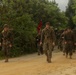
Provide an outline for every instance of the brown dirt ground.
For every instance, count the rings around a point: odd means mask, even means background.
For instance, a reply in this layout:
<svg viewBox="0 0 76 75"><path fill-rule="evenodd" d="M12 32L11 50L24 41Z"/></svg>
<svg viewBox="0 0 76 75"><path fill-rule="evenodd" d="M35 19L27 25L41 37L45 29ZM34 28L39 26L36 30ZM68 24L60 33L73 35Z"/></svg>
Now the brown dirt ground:
<svg viewBox="0 0 76 75"><path fill-rule="evenodd" d="M4 60L1 60L0 63L0 75L76 75L76 53L74 53L73 58L74 59L65 58L65 55L64 57L62 52L56 52L58 53L53 53L52 63L48 63L47 64L45 55L38 56L37 54L33 54L25 56L20 57L18 58L14 58L10 59L8 63L5 63Z"/></svg>

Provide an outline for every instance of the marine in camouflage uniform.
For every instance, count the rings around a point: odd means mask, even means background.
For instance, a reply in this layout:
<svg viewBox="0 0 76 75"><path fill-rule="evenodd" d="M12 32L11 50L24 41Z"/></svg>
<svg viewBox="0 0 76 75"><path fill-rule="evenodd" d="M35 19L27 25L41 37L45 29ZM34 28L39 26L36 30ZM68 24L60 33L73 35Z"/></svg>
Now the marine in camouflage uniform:
<svg viewBox="0 0 76 75"><path fill-rule="evenodd" d="M65 42L64 37L66 33L66 28L61 35L60 38L60 40L61 44L60 42L61 46L61 50L63 51L63 55L65 55Z"/></svg>
<svg viewBox="0 0 76 75"><path fill-rule="evenodd" d="M6 24L5 23L3 31L1 33L1 40L0 41L1 41L0 45L2 46L2 50L4 53L5 58L5 62L8 62L9 52L9 51L12 46L12 34L10 30L8 25Z"/></svg>
<svg viewBox="0 0 76 75"><path fill-rule="evenodd" d="M64 37L65 43L65 48L66 56L67 58L69 54L71 60L73 53L73 48L75 41L75 39L73 31L69 28L68 28L66 32Z"/></svg>
<svg viewBox="0 0 76 75"><path fill-rule="evenodd" d="M36 37L36 45L38 53L38 55L43 54L43 50L42 45L40 45L41 33L40 31Z"/></svg>
<svg viewBox="0 0 76 75"><path fill-rule="evenodd" d="M47 57L47 62L50 63L51 63L52 54L52 50L55 44L55 34L53 28L51 27L49 21L48 23L47 21L46 26L42 31L41 37L41 41L40 44L44 43L43 44L43 50L45 54Z"/></svg>

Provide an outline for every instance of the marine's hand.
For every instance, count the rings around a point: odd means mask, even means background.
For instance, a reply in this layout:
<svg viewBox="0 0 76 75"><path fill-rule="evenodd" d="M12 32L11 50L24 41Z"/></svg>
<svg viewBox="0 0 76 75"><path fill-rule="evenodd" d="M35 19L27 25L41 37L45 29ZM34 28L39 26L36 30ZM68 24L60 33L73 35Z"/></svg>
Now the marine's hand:
<svg viewBox="0 0 76 75"><path fill-rule="evenodd" d="M67 44L67 42L64 43Z"/></svg>
<svg viewBox="0 0 76 75"><path fill-rule="evenodd" d="M53 41L53 46L55 46L55 43Z"/></svg>
<svg viewBox="0 0 76 75"><path fill-rule="evenodd" d="M42 42L40 42L40 45L42 45Z"/></svg>
<svg viewBox="0 0 76 75"><path fill-rule="evenodd" d="M9 46L11 49L12 45L12 44L10 44Z"/></svg>

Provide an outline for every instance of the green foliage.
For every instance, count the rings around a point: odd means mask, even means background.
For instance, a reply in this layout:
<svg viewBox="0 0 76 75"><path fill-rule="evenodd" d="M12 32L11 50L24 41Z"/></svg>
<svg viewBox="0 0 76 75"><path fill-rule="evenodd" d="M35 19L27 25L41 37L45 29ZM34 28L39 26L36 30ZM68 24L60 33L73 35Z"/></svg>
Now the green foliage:
<svg viewBox="0 0 76 75"><path fill-rule="evenodd" d="M73 21L76 26L76 15L73 17Z"/></svg>
<svg viewBox="0 0 76 75"><path fill-rule="evenodd" d="M74 14L73 12L74 16L72 18L75 25L76 27L76 0L73 0L73 2L72 9L74 10Z"/></svg>
<svg viewBox="0 0 76 75"><path fill-rule="evenodd" d="M68 15L69 21L69 25L73 28L75 28L76 26L76 0L69 0L69 2L66 12L67 17Z"/></svg>
<svg viewBox="0 0 76 75"><path fill-rule="evenodd" d="M35 47L35 39L37 32L37 30L36 29L38 24L41 19L42 19L43 25L44 27L44 25L48 20L54 27L59 28L64 28L66 27L68 18L66 17L64 12L60 12L60 11L57 4L54 2L50 2L47 0L2 0L0 7L0 29L1 27L0 31L2 30L2 26L6 23L10 25L13 29L14 41L13 47L11 51L11 56L18 56L23 54L36 52L38 50Z"/></svg>

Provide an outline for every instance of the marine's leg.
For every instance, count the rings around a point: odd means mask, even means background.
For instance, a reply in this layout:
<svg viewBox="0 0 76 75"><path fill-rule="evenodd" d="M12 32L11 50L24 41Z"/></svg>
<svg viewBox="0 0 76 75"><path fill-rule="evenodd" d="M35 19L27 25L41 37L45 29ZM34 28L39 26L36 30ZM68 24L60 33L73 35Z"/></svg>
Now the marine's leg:
<svg viewBox="0 0 76 75"><path fill-rule="evenodd" d="M69 47L68 49L68 44L65 45L65 49L66 59L68 57L68 53Z"/></svg>
<svg viewBox="0 0 76 75"><path fill-rule="evenodd" d="M52 46L52 51L54 51L54 46Z"/></svg>
<svg viewBox="0 0 76 75"><path fill-rule="evenodd" d="M60 51L63 51L63 45L61 40L60 45Z"/></svg>
<svg viewBox="0 0 76 75"><path fill-rule="evenodd" d="M7 56L7 49L5 45L3 45L2 48L3 53L5 58L5 62L7 62L8 61Z"/></svg>
<svg viewBox="0 0 76 75"><path fill-rule="evenodd" d="M43 54L43 48L41 44L40 49L41 54Z"/></svg>
<svg viewBox="0 0 76 75"><path fill-rule="evenodd" d="M38 55L40 55L40 48L39 43L37 43L37 47Z"/></svg>
<svg viewBox="0 0 76 75"><path fill-rule="evenodd" d="M70 58L71 60L72 58L72 56L73 54L71 49L69 54Z"/></svg>
<svg viewBox="0 0 76 75"><path fill-rule="evenodd" d="M66 51L65 50L65 44L63 44L63 54L64 56Z"/></svg>
<svg viewBox="0 0 76 75"><path fill-rule="evenodd" d="M62 43L62 47L63 55L65 55L65 43L63 39Z"/></svg>
<svg viewBox="0 0 76 75"><path fill-rule="evenodd" d="M49 47L48 54L48 60L49 58L48 62L51 63L52 53L52 47L53 47L49 42L48 47Z"/></svg>
<svg viewBox="0 0 76 75"><path fill-rule="evenodd" d="M45 43L43 45L43 51L45 54L47 58L47 62L48 60L48 45L49 44Z"/></svg>
<svg viewBox="0 0 76 75"><path fill-rule="evenodd" d="M73 47L71 43L69 46L69 53L70 59L72 59L73 51Z"/></svg>
<svg viewBox="0 0 76 75"><path fill-rule="evenodd" d="M5 62L8 62L9 52L8 46L7 48L6 46L5 53Z"/></svg>

